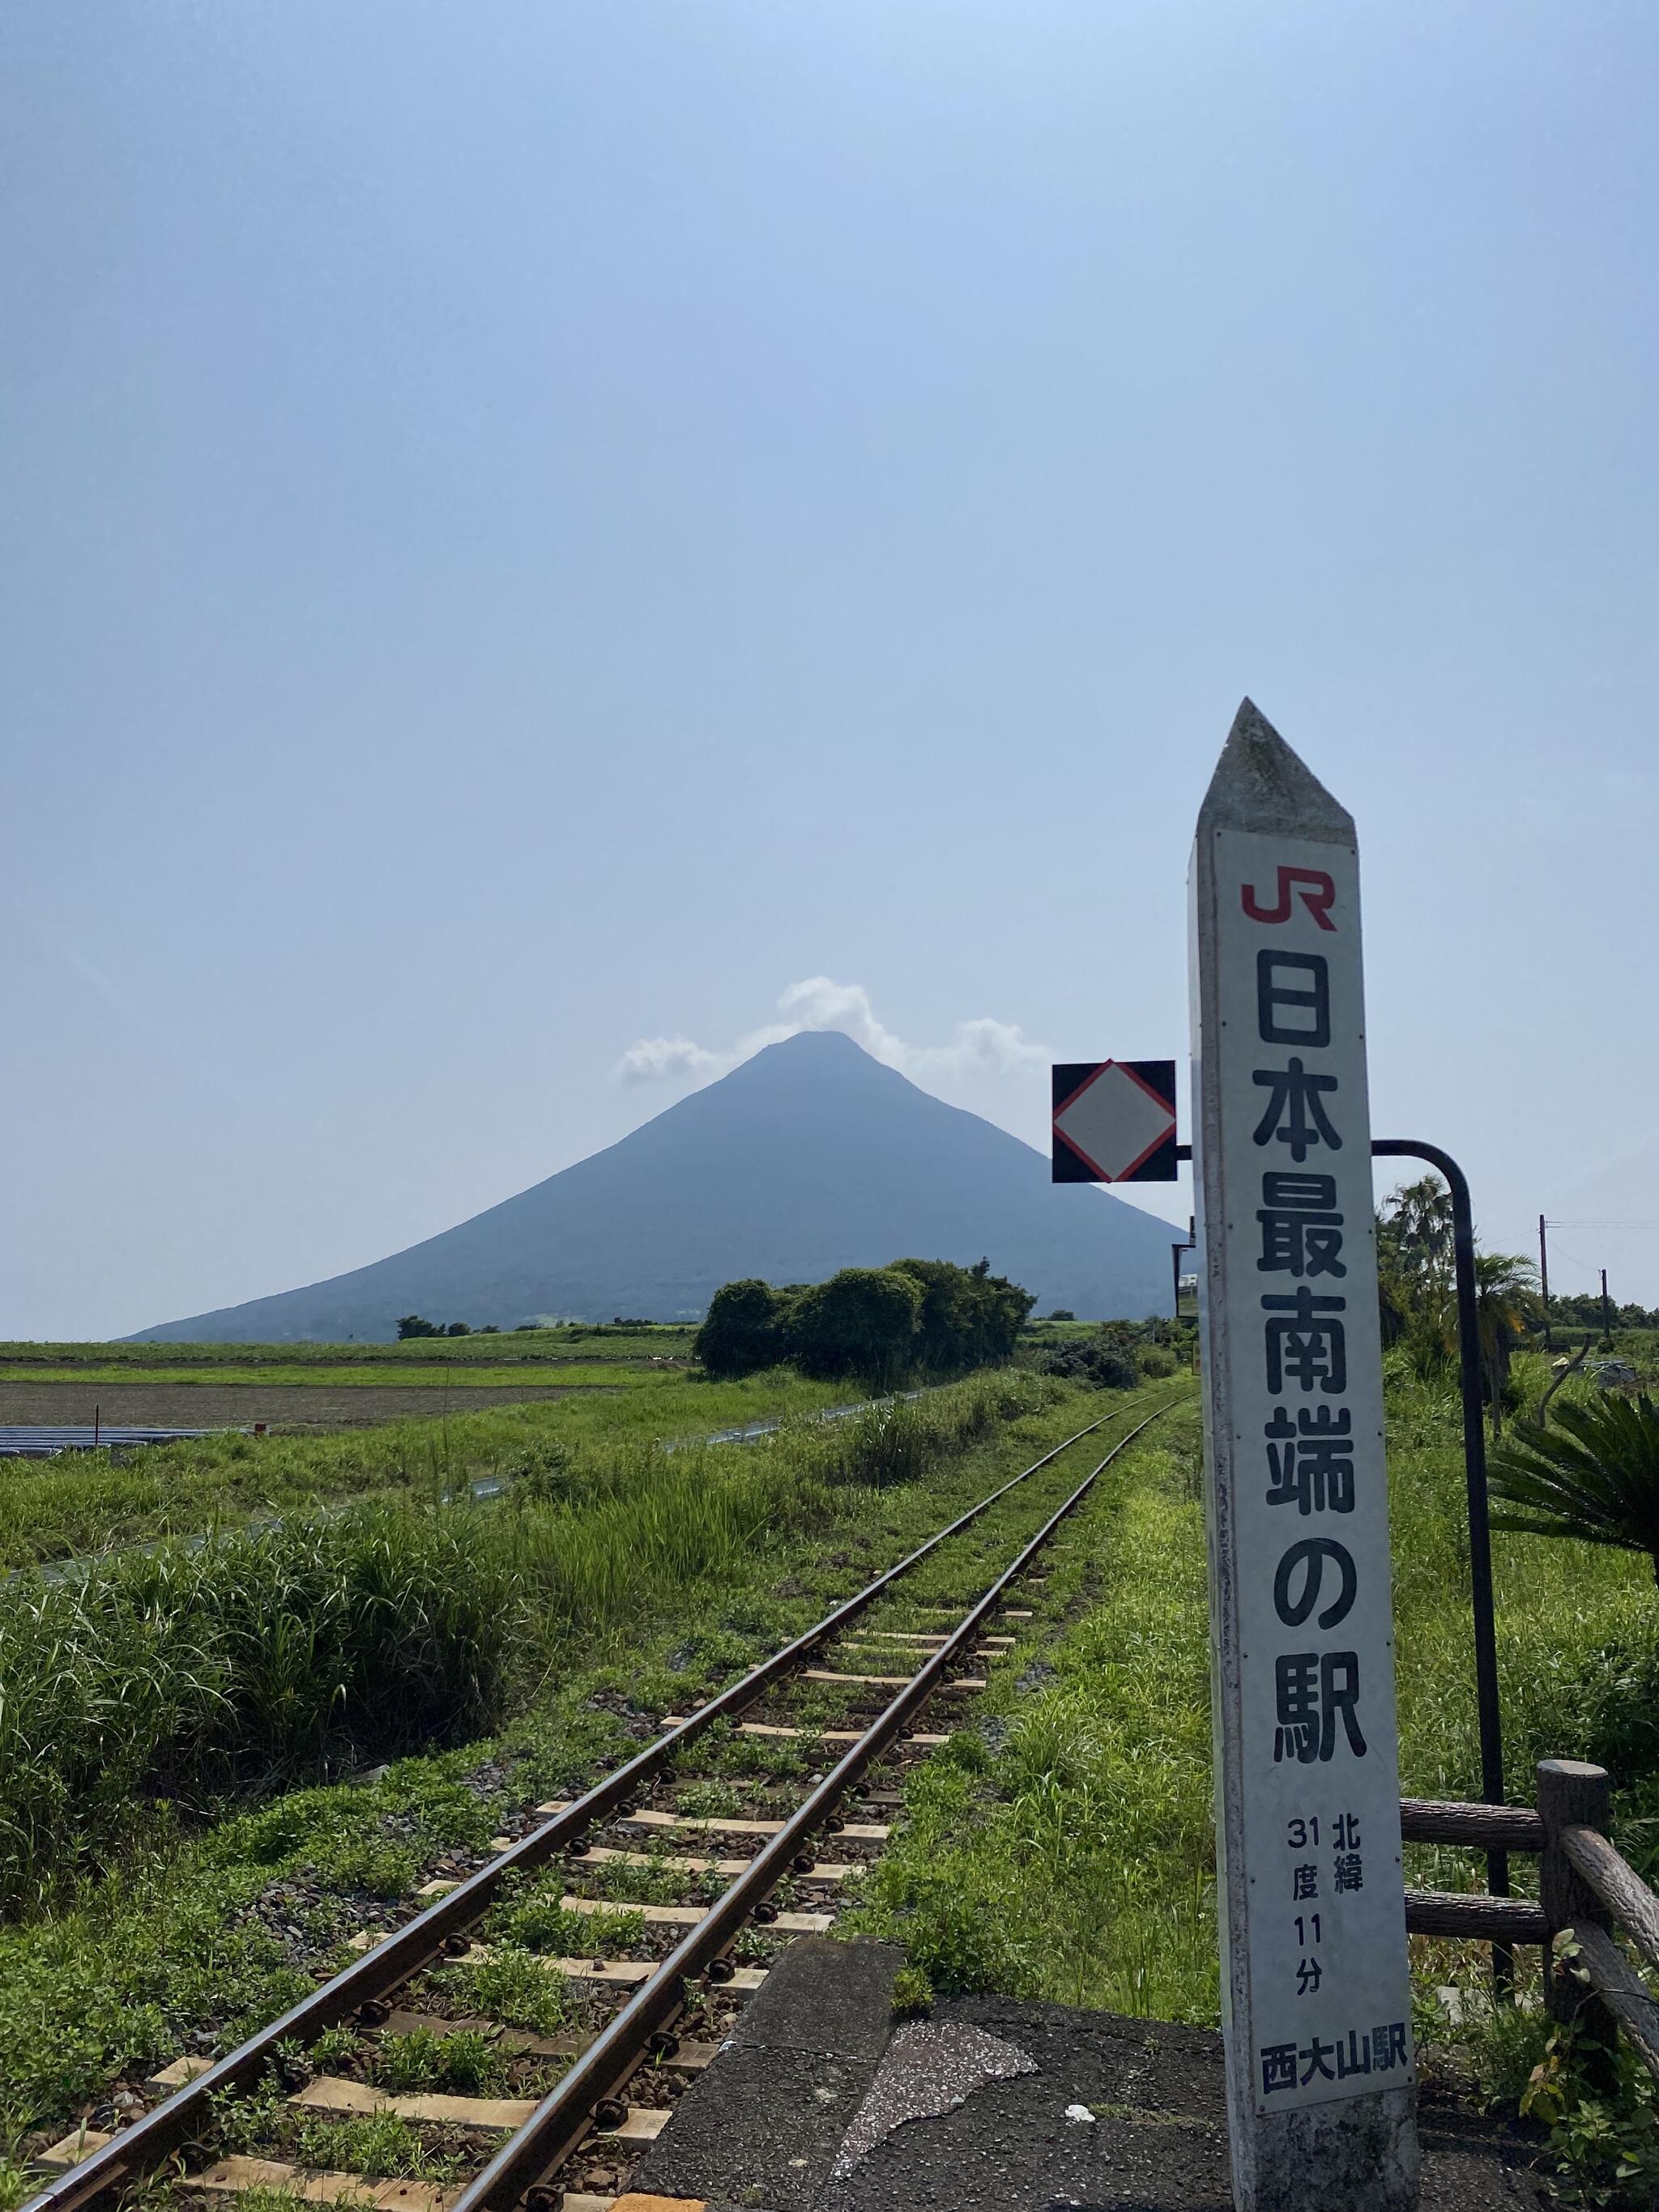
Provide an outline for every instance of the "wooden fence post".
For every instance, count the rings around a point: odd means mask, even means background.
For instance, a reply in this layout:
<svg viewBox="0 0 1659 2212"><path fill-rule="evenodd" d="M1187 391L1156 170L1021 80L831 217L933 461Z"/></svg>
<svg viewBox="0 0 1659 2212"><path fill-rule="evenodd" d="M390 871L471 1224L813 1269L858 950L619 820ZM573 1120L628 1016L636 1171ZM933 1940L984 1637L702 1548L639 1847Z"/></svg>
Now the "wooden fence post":
<svg viewBox="0 0 1659 2212"><path fill-rule="evenodd" d="M1610 1781L1606 1769L1573 1760L1546 1759L1536 1766L1537 1808L1544 1825L1546 1840L1540 1860L1540 1900L1551 1939L1545 1958L1546 2000L1550 2014L1560 2022L1574 2021L1590 2000L1580 1984L1558 1968L1553 1956L1553 1938L1559 1930L1589 1923L1604 1929L1610 1925L1610 1913L1568 1859L1559 1841L1562 1829L1577 1825L1607 1833L1610 1819Z"/></svg>

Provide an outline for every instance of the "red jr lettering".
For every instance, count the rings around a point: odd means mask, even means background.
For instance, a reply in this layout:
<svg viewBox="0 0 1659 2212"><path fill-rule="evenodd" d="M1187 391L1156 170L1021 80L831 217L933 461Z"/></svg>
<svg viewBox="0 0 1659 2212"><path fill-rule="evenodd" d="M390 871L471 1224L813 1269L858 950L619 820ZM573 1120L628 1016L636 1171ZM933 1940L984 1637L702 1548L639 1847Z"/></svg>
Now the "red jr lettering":
<svg viewBox="0 0 1659 2212"><path fill-rule="evenodd" d="M1292 886L1304 886L1297 895L1321 929L1333 932L1336 927L1328 915L1335 895L1332 876L1323 872L1283 865L1277 868L1277 904L1272 910L1260 905L1254 885L1242 885L1243 908L1249 918L1266 924L1280 924L1291 918Z"/></svg>

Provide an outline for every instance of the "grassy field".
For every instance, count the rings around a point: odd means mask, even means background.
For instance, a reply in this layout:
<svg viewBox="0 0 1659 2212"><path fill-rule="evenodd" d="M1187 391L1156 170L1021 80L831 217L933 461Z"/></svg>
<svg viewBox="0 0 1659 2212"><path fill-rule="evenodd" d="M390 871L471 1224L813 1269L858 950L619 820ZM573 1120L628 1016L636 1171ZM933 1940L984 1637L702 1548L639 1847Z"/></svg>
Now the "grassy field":
<svg viewBox="0 0 1659 2212"><path fill-rule="evenodd" d="M10 1707L0 1768L7 1890L21 1918L0 1931L0 2130L12 2149L74 2119L115 2075L197 2046L224 2048L339 1960L343 1940L386 1899L406 1895L449 1850L481 1847L507 1814L586 1783L655 1726L802 1627L967 1503L1085 1421L1152 1401L1095 1395L1030 1376L1000 1373L836 1425L803 1424L744 1450L617 1451L580 1471L552 1467L507 1510L378 1510L255 1539L240 1536L108 1574L95 1590L52 1592L29 1580L0 1600L0 1659L11 1681L40 1686ZM340 1722L326 1685L348 1664L355 1711L334 1752L360 1761L397 1747L408 1719L374 1699L418 1656L418 1725L439 1742L507 1716L495 1737L397 1762L380 1780L292 1789L236 1810L237 1769L313 1766ZM915 1595L919 1603L988 1579L1018 1539L1002 1527L964 1540ZM118 1743L84 1724L118 1672L133 1719ZM1054 1470L1025 1514L1031 1525L1090 1463L1079 1453ZM374 1638L356 1626L369 1596L380 1618ZM74 1684L52 1655L80 1654ZM0 2202L25 2191L15 2168Z"/></svg>
<svg viewBox="0 0 1659 2212"><path fill-rule="evenodd" d="M147 1532L171 1515L198 1528L268 1498L369 1501L331 1523L299 1513L290 1527L112 1567L91 1589L57 1591L26 1576L0 1601L0 1673L27 1687L20 1655L79 1650L86 1662L70 1689L49 1665L33 1706L14 1692L0 1757L0 1889L26 1917L0 1938L0 2124L12 2136L70 2117L118 2064L171 2055L194 2033L223 2044L321 1971L375 1898L404 1894L445 1850L491 1833L503 1808L574 1787L636 1740L639 1716L683 1706L799 1626L994 1476L1120 1399L1014 1371L843 1425L801 1421L763 1446L660 1452L651 1438L700 1432L775 1407L805 1416L836 1394L781 1375L720 1387L673 1376L652 1389L416 1423L349 1438L213 1439L108 1473L156 1486L112 1509ZM1182 1376L1139 1395L1185 1402L1106 1475L1056 1554L1035 1624L1040 1650L976 1700L975 1722L909 1782L903 1824L859 1905L864 1927L900 1941L938 1990L988 1990L1207 2025L1218 2018L1201 1457L1196 1395ZM1503 1534L1493 1540L1510 1795L1524 1802L1537 1758L1583 1756L1613 1771L1618 1841L1650 1880L1659 1876L1659 1594L1643 1559ZM1478 1783L1462 1454L1455 1385L1418 1382L1394 1363L1387 1391L1403 1788L1413 1794L1473 1797ZM1419 2033L1431 2066L1512 2107L1543 2050L1537 2010L1485 2011L1485 1952L1413 1938ZM299 1775L321 1760L467 1735L516 1714L493 1740L401 1761L377 1784L289 1790L253 1812L218 1819L256 1773ZM63 1540L87 1467L21 1477L42 1486L28 1541ZM1407 1879L1435 1888L1478 1888L1484 1871L1473 1854L1412 1848ZM432 1502L485 1469L517 1477L510 1504L478 1511ZM1647 2107L1629 2098L1620 2140L1652 2148ZM411 1679L410 1711L375 1705L390 1671ZM87 1724L112 1698L132 1708L120 1738ZM1468 1992L1468 2017L1455 2027L1435 1994L1446 1983ZM316 1720L324 1682L346 1686L327 1724ZM1548 1368L1528 1358L1518 1371L1534 1400ZM535 1622L533 1636L492 1636L506 1620ZM322 1625L305 1650L290 1642L297 1621Z"/></svg>
<svg viewBox="0 0 1659 2212"><path fill-rule="evenodd" d="M731 1382L649 1370L627 1387L472 1412L459 1407L441 1419L423 1416L338 1434L246 1435L228 1431L124 1454L106 1449L40 1460L0 1459L0 1568L14 1568L173 1534L195 1534L228 1521L283 1516L349 1498L437 1499L481 1480L550 1480L572 1460L630 1441L692 1440L751 1421L812 1414L848 1400L848 1386L807 1382L787 1369Z"/></svg>
<svg viewBox="0 0 1659 2212"><path fill-rule="evenodd" d="M1085 1512L1097 1538L1091 1558L1069 1562L1071 1620L1054 1639L1033 1695L994 1686L975 1709L977 1723L909 1784L907 1828L874 1878L863 1909L866 1929L900 1941L941 1990L987 1989L1204 2025L1218 2021L1201 1447L1196 1406L1124 1462ZM1538 1759L1575 1756L1606 1765L1615 1778L1615 1838L1650 1881L1659 1877L1659 1596L1647 1561L1590 1547L1500 1534L1493 1539L1498 1633L1510 1797L1526 1802ZM1389 1388L1389 1462L1403 1790L1411 1795L1475 1797L1479 1786L1462 1462L1455 1385L1429 1389L1396 1372ZM1485 2014L1486 1951L1413 1938L1419 2033L1437 2063L1512 2106L1542 2052L1546 2026L1536 2011ZM1473 1853L1410 1847L1406 1879L1420 1887L1477 1889L1485 1868ZM1446 1984L1468 1990L1472 2028L1454 2029L1433 1993ZM1535 1861L1512 1862L1517 1888L1535 1879ZM1534 1396L1547 1372L1540 1359L1522 1370ZM1520 1954L1535 1994L1538 1954Z"/></svg>
<svg viewBox="0 0 1659 2212"><path fill-rule="evenodd" d="M574 1360L505 1365L476 1360L444 1366L434 1361L418 1363L205 1364L199 1365L138 1364L9 1366L0 1370L0 1385L37 1383L85 1383L118 1386L177 1385L217 1389L233 1385L303 1387L322 1389L395 1386L431 1389L509 1389L544 1381L566 1387L635 1388L642 1384L672 1382L684 1369L615 1359L587 1363Z"/></svg>
<svg viewBox="0 0 1659 2212"><path fill-rule="evenodd" d="M0 1379L9 1379L14 1370L50 1371L60 1379L65 1370L149 1370L230 1367L347 1367L358 1363L394 1365L403 1380L404 1369L437 1366L540 1364L562 1361L603 1362L689 1358L695 1327L665 1324L626 1330L610 1324L575 1324L550 1328L382 1342L208 1343L204 1344L0 1342Z"/></svg>

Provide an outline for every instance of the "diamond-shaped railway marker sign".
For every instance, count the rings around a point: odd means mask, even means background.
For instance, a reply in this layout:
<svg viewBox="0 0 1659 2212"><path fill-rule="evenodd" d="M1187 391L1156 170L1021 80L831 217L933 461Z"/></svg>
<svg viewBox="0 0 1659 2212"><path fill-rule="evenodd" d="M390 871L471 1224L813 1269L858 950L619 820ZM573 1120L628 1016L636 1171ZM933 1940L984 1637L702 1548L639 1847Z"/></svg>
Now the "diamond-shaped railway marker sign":
<svg viewBox="0 0 1659 2212"><path fill-rule="evenodd" d="M1175 1179L1177 1169L1175 1060L1121 1062L1109 1060L1103 1062L1054 1064L1052 1181L1110 1182Z"/></svg>

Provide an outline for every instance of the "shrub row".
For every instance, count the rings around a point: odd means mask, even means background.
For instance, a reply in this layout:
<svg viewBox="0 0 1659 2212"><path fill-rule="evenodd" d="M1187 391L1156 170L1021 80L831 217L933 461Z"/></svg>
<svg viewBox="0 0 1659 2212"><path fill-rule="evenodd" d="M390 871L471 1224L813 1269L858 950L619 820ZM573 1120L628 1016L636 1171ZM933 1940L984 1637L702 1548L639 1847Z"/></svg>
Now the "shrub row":
<svg viewBox="0 0 1659 2212"><path fill-rule="evenodd" d="M854 1376L888 1389L911 1374L954 1375L1010 1357L1034 1300L1018 1286L990 1273L988 1260L966 1269L946 1261L904 1259L882 1268L847 1268L821 1284L775 1287L757 1278L726 1284L715 1293L695 1344L696 1353L711 1376L741 1376L788 1359L805 1375L826 1378Z"/></svg>

